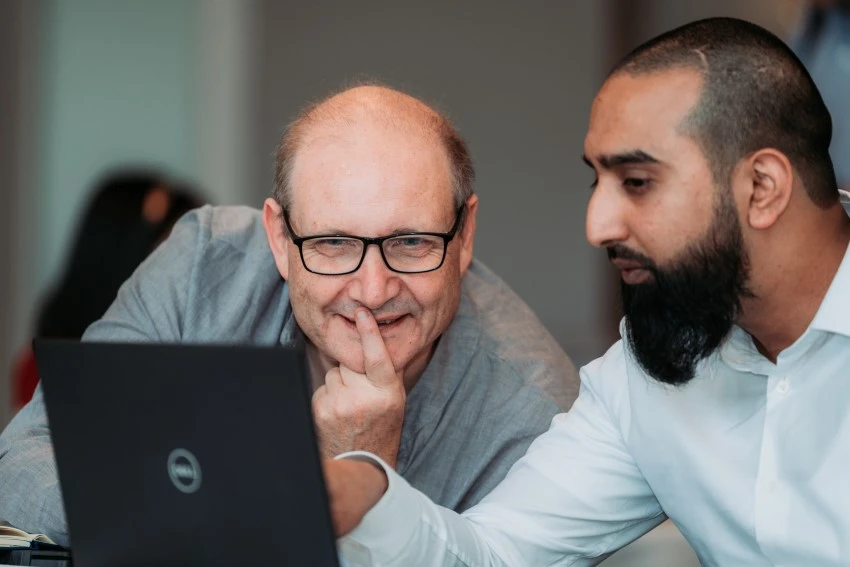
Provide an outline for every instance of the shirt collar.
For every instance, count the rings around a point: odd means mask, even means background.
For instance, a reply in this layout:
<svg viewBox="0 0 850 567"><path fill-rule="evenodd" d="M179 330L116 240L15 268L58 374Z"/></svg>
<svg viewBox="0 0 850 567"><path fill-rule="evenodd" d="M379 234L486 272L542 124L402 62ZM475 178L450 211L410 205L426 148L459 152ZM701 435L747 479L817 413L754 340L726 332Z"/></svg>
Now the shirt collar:
<svg viewBox="0 0 850 567"><path fill-rule="evenodd" d="M808 329L850 336L850 266L850 246L848 246L843 259ZM719 350L720 357L730 366L738 370L759 373L768 373L769 362L758 351L750 335L736 324ZM850 193L842 191L842 199L846 196L850 199Z"/></svg>
<svg viewBox="0 0 850 567"><path fill-rule="evenodd" d="M850 294L847 290L850 290L850 247L849 245L843 259L809 328L840 334L850 337Z"/></svg>
<svg viewBox="0 0 850 567"><path fill-rule="evenodd" d="M300 329L295 318L289 299L289 287L288 283L284 281L281 290L281 301L285 303L286 307L284 315L284 321L279 340L280 344L286 346L292 346L297 344L304 339L303 333Z"/></svg>
<svg viewBox="0 0 850 567"><path fill-rule="evenodd" d="M738 371L756 374L768 374L771 362L758 352L751 336L741 328L735 325L723 343L718 349L717 354L728 366ZM708 356L705 361L711 361L715 356Z"/></svg>

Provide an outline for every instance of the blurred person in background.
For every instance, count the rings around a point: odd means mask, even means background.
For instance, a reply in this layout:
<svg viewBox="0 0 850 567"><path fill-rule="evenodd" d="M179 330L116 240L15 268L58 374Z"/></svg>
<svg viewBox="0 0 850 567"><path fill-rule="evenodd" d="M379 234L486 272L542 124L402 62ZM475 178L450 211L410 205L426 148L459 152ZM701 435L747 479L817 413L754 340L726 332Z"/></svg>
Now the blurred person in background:
<svg viewBox="0 0 850 567"><path fill-rule="evenodd" d="M90 324L100 318L115 298L119 287L145 258L168 236L174 223L185 213L203 204L193 189L170 179L163 173L150 169L120 169L107 174L98 181L80 220L75 238L61 276L44 298L35 322L35 337L79 339ZM38 373L32 350L28 347L19 356L15 365L12 384L14 410L18 410L30 400L38 383Z"/></svg>
<svg viewBox="0 0 850 567"><path fill-rule="evenodd" d="M850 0L812 0L804 3L802 16L789 44L811 74L832 116L833 138L830 150L839 186L850 191Z"/></svg>

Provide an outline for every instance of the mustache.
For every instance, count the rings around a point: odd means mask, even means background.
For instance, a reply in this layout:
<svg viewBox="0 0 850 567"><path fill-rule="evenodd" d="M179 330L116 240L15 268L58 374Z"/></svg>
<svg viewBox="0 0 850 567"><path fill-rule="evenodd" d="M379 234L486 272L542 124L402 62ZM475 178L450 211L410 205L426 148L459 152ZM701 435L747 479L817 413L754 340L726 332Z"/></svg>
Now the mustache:
<svg viewBox="0 0 850 567"><path fill-rule="evenodd" d="M373 317L377 319L386 315L397 316L401 314L412 313L416 313L416 303L408 299L393 298L376 309L370 309L358 302L349 300L342 301L329 305L326 311L339 314L345 317L353 320L355 316L355 312L358 307L363 307L372 313Z"/></svg>
<svg viewBox="0 0 850 567"><path fill-rule="evenodd" d="M631 249L631 248L621 244L616 244L606 248L606 250L609 260L620 259L632 261L639 263L644 268L653 272L657 272L657 266L654 261L647 256Z"/></svg>

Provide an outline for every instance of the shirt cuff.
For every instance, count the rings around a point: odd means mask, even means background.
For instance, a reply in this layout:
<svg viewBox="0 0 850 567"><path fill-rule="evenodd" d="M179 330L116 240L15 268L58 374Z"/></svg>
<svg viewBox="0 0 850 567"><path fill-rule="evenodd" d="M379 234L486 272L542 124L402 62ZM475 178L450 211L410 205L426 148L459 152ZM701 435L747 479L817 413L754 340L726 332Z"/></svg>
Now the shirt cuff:
<svg viewBox="0 0 850 567"><path fill-rule="evenodd" d="M378 457L362 450L339 454L335 459L349 459L372 463L383 470L388 480L388 488L380 500L364 517L360 524L346 536L338 541L341 553L354 565L370 565L387 563L402 553L415 533L419 521L422 495L415 490L391 467Z"/></svg>

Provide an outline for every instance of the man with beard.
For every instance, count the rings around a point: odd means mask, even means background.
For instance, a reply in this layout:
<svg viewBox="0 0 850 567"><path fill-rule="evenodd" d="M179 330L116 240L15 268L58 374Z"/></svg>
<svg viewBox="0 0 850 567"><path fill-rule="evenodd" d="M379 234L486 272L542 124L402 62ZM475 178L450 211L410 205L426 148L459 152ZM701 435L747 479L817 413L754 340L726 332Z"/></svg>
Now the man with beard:
<svg viewBox="0 0 850 567"><path fill-rule="evenodd" d="M626 314L621 341L581 371L581 394L569 413L556 417L549 431L537 439L499 487L461 517L431 503L375 458L361 453L326 463L334 518L345 554L354 565L592 565L670 517L706 565L850 565L850 494L847 471L850 460L850 251L850 221L841 207L829 152L830 116L813 82L794 54L774 35L746 21L720 18L691 23L640 46L616 67L594 99L584 156L597 175L587 215L587 236L592 244L605 248L622 277Z"/></svg>

